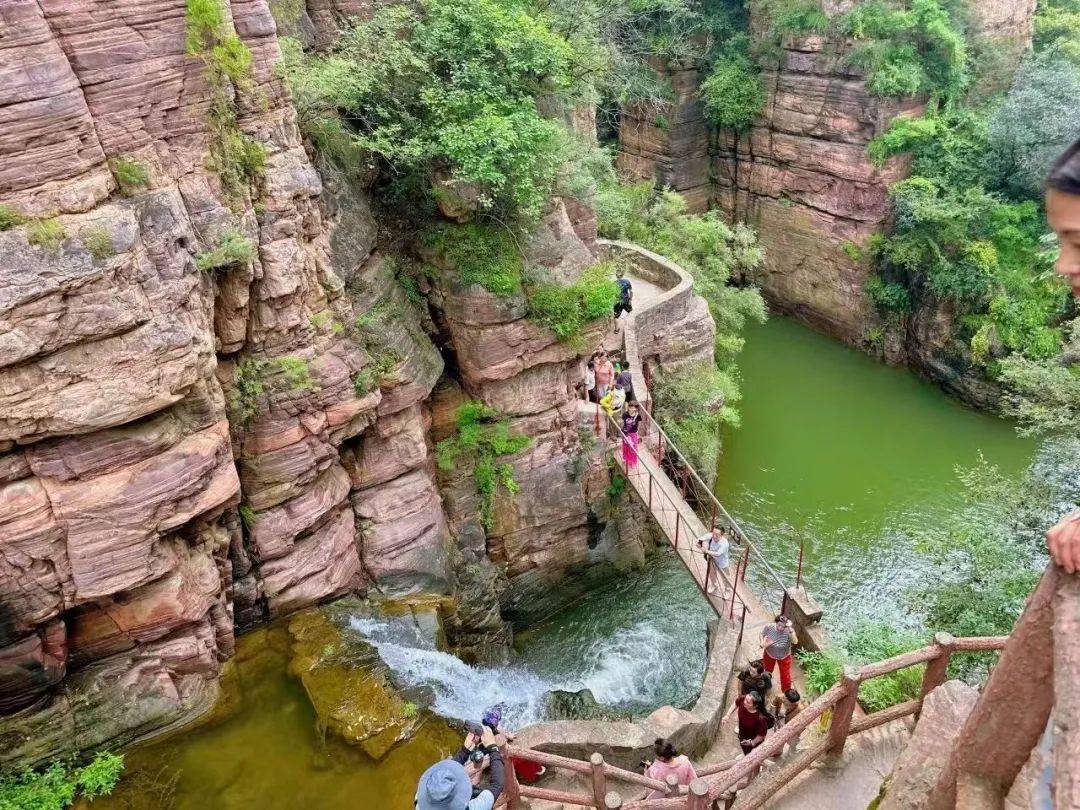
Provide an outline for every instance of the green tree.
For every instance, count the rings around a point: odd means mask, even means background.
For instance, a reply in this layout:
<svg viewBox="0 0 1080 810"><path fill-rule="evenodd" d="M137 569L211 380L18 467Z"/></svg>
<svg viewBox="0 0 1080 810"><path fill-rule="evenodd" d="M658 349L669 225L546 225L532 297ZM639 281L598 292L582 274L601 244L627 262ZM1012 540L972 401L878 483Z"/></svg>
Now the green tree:
<svg viewBox="0 0 1080 810"><path fill-rule="evenodd" d="M346 30L332 51L319 55L305 55L296 43L286 44L283 66L305 129L330 126L348 134L355 144L384 161L395 177L423 187L434 173L445 174L452 189L473 192L480 210L501 218L535 219L546 204L562 160L566 136L561 123L541 117L536 104L542 96L574 93L580 82L570 71L573 53L569 42L550 28L545 17L509 0L424 0L419 11L400 5L382 9L371 20Z"/></svg>
<svg viewBox="0 0 1080 810"><path fill-rule="evenodd" d="M1043 183L1053 162L1076 138L1080 130L1080 63L1070 62L1055 52L1037 54L1023 62L1007 95L989 115L988 143L992 156L996 177L987 183L997 186L1014 198L1041 199L1043 192Z"/></svg>

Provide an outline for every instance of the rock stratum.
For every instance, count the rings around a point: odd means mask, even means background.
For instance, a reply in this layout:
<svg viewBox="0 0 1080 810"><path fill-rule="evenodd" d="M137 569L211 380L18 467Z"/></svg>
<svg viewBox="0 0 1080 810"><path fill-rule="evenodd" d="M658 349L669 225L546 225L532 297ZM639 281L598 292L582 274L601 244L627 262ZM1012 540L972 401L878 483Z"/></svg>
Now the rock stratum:
<svg viewBox="0 0 1080 810"><path fill-rule="evenodd" d="M192 722L215 704L236 632L347 593L381 598L426 592L450 596L449 635L465 658L505 657L512 628L559 608L597 576L641 562L652 541L638 515L618 515L606 504L603 448L586 439L573 391L581 356L526 320L523 303L459 284L453 268L430 257L439 270L421 302L407 295L378 241L380 222L364 182L323 165L301 138L294 109L273 67L280 55L277 27L266 0L225 1L230 24L253 55L250 79L229 91L237 129L265 150L265 168L238 196L210 167L219 130L211 120L215 91L202 58L187 53L184 0L9 0L0 11L0 204L31 220L0 232L0 768L37 764L64 753L127 742ZM492 528L481 525L471 475L436 471L432 446L450 431L453 409L467 397L501 410L533 444L511 459L521 492L496 498ZM557 202L529 246L531 263L567 283L594 261L595 219L579 204ZM357 4L310 1L291 25L308 46L324 47ZM205 256L237 236L251 244L251 257L208 268ZM140 164L145 178L121 186L117 161ZM379 347L373 348L356 326L361 319L378 323Z"/></svg>

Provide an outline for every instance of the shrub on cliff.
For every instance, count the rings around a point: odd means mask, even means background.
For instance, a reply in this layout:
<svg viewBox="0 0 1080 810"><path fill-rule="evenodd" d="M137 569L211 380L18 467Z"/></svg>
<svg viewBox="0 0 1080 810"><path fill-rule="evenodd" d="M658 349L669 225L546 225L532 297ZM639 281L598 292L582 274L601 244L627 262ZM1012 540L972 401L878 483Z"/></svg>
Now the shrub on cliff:
<svg viewBox="0 0 1080 810"><path fill-rule="evenodd" d="M566 132L560 123L542 117L537 108L538 97L573 92L577 78L569 71L573 53L567 40L553 32L544 17L508 0L424 0L419 12L401 4L382 9L370 20L346 29L334 49L323 55L305 55L296 43L286 46L283 67L305 127L339 117L350 123L349 133L358 145L382 159L397 179L424 186L434 171L448 175L450 185L476 184L480 210L502 217L535 218L547 202L560 162Z"/></svg>
<svg viewBox="0 0 1080 810"><path fill-rule="evenodd" d="M724 56L715 63L710 74L702 84L701 91L706 115L715 125L742 131L746 131L764 106L766 95L757 72L745 55Z"/></svg>
<svg viewBox="0 0 1080 810"><path fill-rule="evenodd" d="M437 466L444 471L453 471L462 466L471 467L479 498L479 515L482 525L488 529L492 529L494 496L500 487L512 494L517 492L518 488L511 463L498 461L503 457L519 452L531 445L531 439L526 436L511 436L509 430L509 420L481 403L469 401L459 406L455 414L455 434L439 442L436 447Z"/></svg>
<svg viewBox="0 0 1080 810"><path fill-rule="evenodd" d="M528 319L552 330L559 340L576 345L580 343L582 330L588 323L611 315L619 292L614 281L615 262L603 262L585 271L575 283L570 285L540 284L527 286Z"/></svg>
<svg viewBox="0 0 1080 810"><path fill-rule="evenodd" d="M996 185L1013 198L1041 199L1043 192L1043 183L1053 162L1075 139L1080 130L1080 65L1069 62L1055 52L1035 55L1021 63L1008 94L990 113L988 123L988 142Z"/></svg>
<svg viewBox="0 0 1080 810"><path fill-rule="evenodd" d="M1023 435L1067 433L1080 425L1080 317L1066 327L1067 341L1061 356L1042 360L1032 360L1020 355L1005 357L1000 364L1000 380L1009 391L1004 403L1004 412L1010 417L1017 420Z"/></svg>
<svg viewBox="0 0 1080 810"><path fill-rule="evenodd" d="M86 766L76 767L71 762L55 761L42 771L29 771L0 777L0 810L62 810L72 805L77 797L91 801L95 798L110 794L118 782L124 767L124 756L105 752L99 754Z"/></svg>
<svg viewBox="0 0 1080 810"><path fill-rule="evenodd" d="M722 371L713 364L702 362L682 366L673 371L657 374L653 381L654 416L698 473L708 480L713 477L720 448L720 426L725 423L738 426L739 415L733 405L741 397L734 371Z"/></svg>
<svg viewBox="0 0 1080 810"><path fill-rule="evenodd" d="M1076 0L1039 0L1034 19L1034 44L1037 51L1052 50L1080 66L1080 2Z"/></svg>
<svg viewBox="0 0 1080 810"><path fill-rule="evenodd" d="M855 40L857 45L848 56L848 61L866 71L866 88L875 95L890 97L906 97L922 94L946 101L959 100L970 82L967 42L957 23L950 16L953 5L934 0L865 0L840 17L837 22L839 32Z"/></svg>
<svg viewBox="0 0 1080 810"><path fill-rule="evenodd" d="M461 282L465 284L479 284L496 295L510 295L520 290L523 267L522 254L512 233L504 228L476 223L469 223L461 225L442 223L429 230L424 237L425 246L439 255L444 262L455 270Z"/></svg>

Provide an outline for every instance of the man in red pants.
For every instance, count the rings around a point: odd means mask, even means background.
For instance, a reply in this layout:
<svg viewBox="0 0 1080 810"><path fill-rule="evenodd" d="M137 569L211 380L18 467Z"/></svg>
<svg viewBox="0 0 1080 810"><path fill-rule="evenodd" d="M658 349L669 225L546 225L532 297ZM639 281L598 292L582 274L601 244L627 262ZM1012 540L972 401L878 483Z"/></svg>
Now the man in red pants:
<svg viewBox="0 0 1080 810"><path fill-rule="evenodd" d="M781 614L775 617L774 623L767 624L763 629L761 638L762 654L762 661L765 671L771 674L775 663L779 665L781 687L784 692L792 688L791 671L793 646L798 641L790 620L785 615Z"/></svg>

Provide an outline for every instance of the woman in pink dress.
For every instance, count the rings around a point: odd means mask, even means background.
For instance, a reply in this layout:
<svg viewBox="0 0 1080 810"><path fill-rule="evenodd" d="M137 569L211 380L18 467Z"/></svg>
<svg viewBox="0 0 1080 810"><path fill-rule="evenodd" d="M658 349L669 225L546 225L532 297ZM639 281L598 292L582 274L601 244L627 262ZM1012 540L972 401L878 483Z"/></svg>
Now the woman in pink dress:
<svg viewBox="0 0 1080 810"><path fill-rule="evenodd" d="M693 765L685 755L680 755L672 743L659 737L654 743L655 760L649 764L645 771L645 776L664 782L669 773L675 775L680 785L687 785L697 777ZM647 798L661 798L665 796L665 792L655 790Z"/></svg>
<svg viewBox="0 0 1080 810"><path fill-rule="evenodd" d="M638 460L637 449L639 441L638 429L641 418L637 402L629 402L622 417L622 430L623 434L622 449L623 460L628 471L635 468Z"/></svg>

